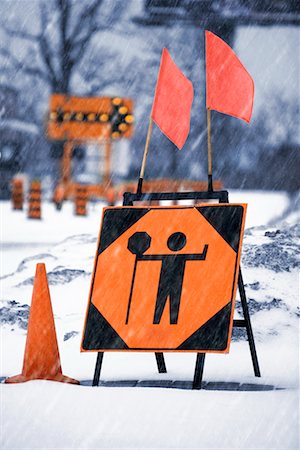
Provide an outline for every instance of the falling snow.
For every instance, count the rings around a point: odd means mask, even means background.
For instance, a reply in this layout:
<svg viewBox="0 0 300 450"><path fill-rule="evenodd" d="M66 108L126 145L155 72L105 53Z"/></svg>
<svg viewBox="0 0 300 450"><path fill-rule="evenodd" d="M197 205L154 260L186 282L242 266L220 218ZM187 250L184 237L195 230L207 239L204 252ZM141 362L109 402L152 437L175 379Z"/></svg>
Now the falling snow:
<svg viewBox="0 0 300 450"><path fill-rule="evenodd" d="M25 211L12 211L9 201L0 200L1 231L0 304L1 351L0 373L1 387L1 446L2 450L25 449L206 449L296 450L300 449L299 430L299 177L300 157L299 76L300 8L294 0L266 2L237 0L224 2L135 0L60 0L0 0L0 198L8 200L10 181L15 172L22 175L27 190L29 179L42 179L43 191L42 220L29 221ZM120 141L113 146L111 181L115 183L138 178L162 48L167 47L177 65L193 83L195 92L188 140L180 153L154 126L145 176L149 179L166 177L205 180L207 172L204 31L207 27L230 44L254 79L256 96L251 124L212 111L213 166L215 179L220 179L229 190L231 202L248 204L242 259L243 274L262 378L254 378L247 338L243 329L234 329L229 355L207 354L202 391L191 390L196 354L166 353L167 374L158 374L154 356L150 353L105 353L99 388L91 387L96 354L79 352L103 204L99 201L89 202L88 217L74 217L74 204L66 201L59 213L50 202L54 186L59 177L59 160L53 157L55 149L44 133L50 93L59 92L83 96L128 96L134 100L135 132L133 139ZM39 261L46 264L63 373L80 380L80 387L46 381L36 381L15 385L4 385L4 378L21 373L35 267ZM98 183L105 163L96 144L83 145L84 159L73 158L73 177L78 182ZM154 26L146 6L154 8L171 4L161 26ZM235 319L242 318L241 301L236 298ZM12 169L6 160L14 148L16 153Z"/></svg>

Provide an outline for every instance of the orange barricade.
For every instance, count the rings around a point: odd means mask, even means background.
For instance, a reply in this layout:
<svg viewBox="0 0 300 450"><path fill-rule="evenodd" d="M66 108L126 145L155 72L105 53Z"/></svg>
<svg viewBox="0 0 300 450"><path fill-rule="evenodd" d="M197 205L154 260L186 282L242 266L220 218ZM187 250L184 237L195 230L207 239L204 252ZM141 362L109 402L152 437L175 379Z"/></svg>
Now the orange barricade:
<svg viewBox="0 0 300 450"><path fill-rule="evenodd" d="M107 202L109 206L114 206L116 199L115 191L113 187L109 187L106 192L106 196Z"/></svg>
<svg viewBox="0 0 300 450"><path fill-rule="evenodd" d="M11 196L12 202L12 206L14 210L23 210L24 195L23 184L23 180L21 179L17 179L17 178L12 180L12 198Z"/></svg>
<svg viewBox="0 0 300 450"><path fill-rule="evenodd" d="M86 216L87 214L87 207L86 209L88 198L88 190L86 186L81 185L77 185L76 187L75 196L75 215L82 216Z"/></svg>
<svg viewBox="0 0 300 450"><path fill-rule="evenodd" d="M61 210L62 208L63 202L65 198L65 191L64 187L62 183L61 183L56 186L53 196L53 201L55 205L57 210Z"/></svg>
<svg viewBox="0 0 300 450"><path fill-rule="evenodd" d="M39 181L32 181L30 187L29 197L28 218L37 219L41 219L41 182Z"/></svg>

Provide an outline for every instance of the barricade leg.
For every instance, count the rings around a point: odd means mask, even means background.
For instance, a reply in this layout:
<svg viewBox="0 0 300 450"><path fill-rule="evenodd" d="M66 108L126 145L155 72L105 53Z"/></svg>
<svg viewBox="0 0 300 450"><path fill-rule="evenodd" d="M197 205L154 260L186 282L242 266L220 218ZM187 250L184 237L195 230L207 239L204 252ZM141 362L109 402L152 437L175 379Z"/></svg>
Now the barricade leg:
<svg viewBox="0 0 300 450"><path fill-rule="evenodd" d="M246 296L245 289L242 276L241 269L239 269L238 284L241 301L247 334L251 355L253 366L254 372L256 377L261 377L259 366L256 350L254 338L251 324L249 311Z"/></svg>
<svg viewBox="0 0 300 450"><path fill-rule="evenodd" d="M93 381L93 386L98 386L99 384L100 375L102 366L103 359L104 353L102 352L98 352L97 357L95 369Z"/></svg>
<svg viewBox="0 0 300 450"><path fill-rule="evenodd" d="M196 390L196 389L199 390L202 388L202 382L204 367L205 357L205 353L197 353L196 363L194 375L193 384L192 388Z"/></svg>
<svg viewBox="0 0 300 450"><path fill-rule="evenodd" d="M166 367L163 353L157 352L156 351L155 355L157 363L158 368L158 372L161 373L167 373L167 371Z"/></svg>

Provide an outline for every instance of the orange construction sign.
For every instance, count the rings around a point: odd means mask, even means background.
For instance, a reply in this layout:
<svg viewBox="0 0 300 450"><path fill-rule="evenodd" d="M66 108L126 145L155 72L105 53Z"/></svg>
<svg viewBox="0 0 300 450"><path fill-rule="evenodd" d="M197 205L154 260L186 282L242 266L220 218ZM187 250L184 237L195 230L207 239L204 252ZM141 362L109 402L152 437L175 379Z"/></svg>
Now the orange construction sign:
<svg viewBox="0 0 300 450"><path fill-rule="evenodd" d="M233 322L234 303L238 277L241 246L245 219L246 205L228 204L206 205L193 206L155 207L109 207L104 209L102 223L94 269L82 343L82 351L107 351L119 350L131 351L167 351L228 352Z"/></svg>
<svg viewBox="0 0 300 450"><path fill-rule="evenodd" d="M134 118L133 113L133 103L131 99L116 97L72 97L61 94L53 94L50 99L50 108L47 133L49 138L55 140L82 141L90 140L107 139L109 138L116 139L124 137L129 139L132 135Z"/></svg>

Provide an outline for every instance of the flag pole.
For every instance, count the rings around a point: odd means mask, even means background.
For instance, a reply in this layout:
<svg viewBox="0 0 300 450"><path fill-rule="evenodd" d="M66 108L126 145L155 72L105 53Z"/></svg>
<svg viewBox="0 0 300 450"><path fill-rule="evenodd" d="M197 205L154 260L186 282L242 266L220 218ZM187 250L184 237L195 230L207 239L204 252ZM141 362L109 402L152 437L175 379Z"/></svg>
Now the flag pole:
<svg viewBox="0 0 300 450"><path fill-rule="evenodd" d="M212 168L212 152L211 133L211 111L208 107L207 110L207 133L208 153L208 191L211 192L213 191L213 187Z"/></svg>
<svg viewBox="0 0 300 450"><path fill-rule="evenodd" d="M142 163L141 167L140 172L137 189L137 194L141 194L142 193L142 189L144 174L145 168L148 152L150 141L152 129L153 121L152 117L150 116L149 124L146 141L144 151Z"/></svg>

